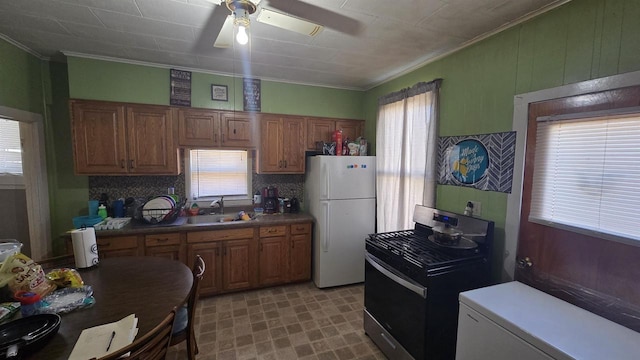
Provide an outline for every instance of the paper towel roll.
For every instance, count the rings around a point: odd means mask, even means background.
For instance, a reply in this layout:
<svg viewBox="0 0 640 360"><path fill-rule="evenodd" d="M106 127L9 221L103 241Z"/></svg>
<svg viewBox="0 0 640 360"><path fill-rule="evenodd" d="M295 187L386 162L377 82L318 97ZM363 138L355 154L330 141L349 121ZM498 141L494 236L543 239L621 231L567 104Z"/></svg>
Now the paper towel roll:
<svg viewBox="0 0 640 360"><path fill-rule="evenodd" d="M89 228L73 230L71 233L76 268L86 268L98 264L98 253L96 241L95 229L92 227L87 227Z"/></svg>

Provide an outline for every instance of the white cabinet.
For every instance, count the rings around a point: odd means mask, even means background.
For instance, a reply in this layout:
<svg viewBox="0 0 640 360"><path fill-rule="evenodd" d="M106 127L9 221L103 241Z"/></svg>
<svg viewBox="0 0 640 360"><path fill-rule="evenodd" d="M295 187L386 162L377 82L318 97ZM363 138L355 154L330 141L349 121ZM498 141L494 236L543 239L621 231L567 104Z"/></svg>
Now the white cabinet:
<svg viewBox="0 0 640 360"><path fill-rule="evenodd" d="M519 282L511 282L461 293L456 354L456 360L487 359L497 360L510 359L524 360L553 359L570 360L637 359L640 352L640 333L634 331L559 299Z"/></svg>

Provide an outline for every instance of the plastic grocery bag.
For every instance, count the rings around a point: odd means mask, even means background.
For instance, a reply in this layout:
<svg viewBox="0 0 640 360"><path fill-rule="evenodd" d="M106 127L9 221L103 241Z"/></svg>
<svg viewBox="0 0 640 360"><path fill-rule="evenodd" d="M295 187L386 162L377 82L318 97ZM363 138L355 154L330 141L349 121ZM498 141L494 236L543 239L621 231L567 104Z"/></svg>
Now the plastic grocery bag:
<svg viewBox="0 0 640 360"><path fill-rule="evenodd" d="M52 284L46 279L45 274L41 266L27 256L21 253L17 253L7 258L0 268L0 287L7 286L12 294L21 290L36 293L42 297L48 294L52 291L56 289L56 285Z"/></svg>

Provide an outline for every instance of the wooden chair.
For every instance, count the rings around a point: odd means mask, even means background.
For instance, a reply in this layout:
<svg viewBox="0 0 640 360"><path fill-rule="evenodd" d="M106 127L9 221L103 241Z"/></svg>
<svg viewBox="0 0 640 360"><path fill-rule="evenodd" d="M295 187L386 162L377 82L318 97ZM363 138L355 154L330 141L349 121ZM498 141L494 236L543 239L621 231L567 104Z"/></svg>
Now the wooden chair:
<svg viewBox="0 0 640 360"><path fill-rule="evenodd" d="M174 346L186 340L187 342L187 354L189 360L195 360L195 355L199 353L195 337L194 324L196 306L199 296L200 281L204 275L206 266L204 261L200 255L196 255L195 262L193 268L193 284L188 298L186 303L178 309L172 335L170 346Z"/></svg>
<svg viewBox="0 0 640 360"><path fill-rule="evenodd" d="M101 360L113 360L117 359L125 354L130 353L128 360L164 360L171 340L172 329L176 314L175 307L164 320L152 330L139 339L134 341L133 343L115 352L98 359Z"/></svg>

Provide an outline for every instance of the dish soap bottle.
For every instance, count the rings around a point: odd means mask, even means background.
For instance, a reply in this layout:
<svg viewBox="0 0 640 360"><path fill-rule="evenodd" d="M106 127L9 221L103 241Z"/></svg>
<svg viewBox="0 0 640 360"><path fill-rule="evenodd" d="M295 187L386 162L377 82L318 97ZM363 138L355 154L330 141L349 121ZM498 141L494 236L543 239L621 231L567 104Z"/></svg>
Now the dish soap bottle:
<svg viewBox="0 0 640 360"><path fill-rule="evenodd" d="M98 216L99 216L104 220L106 217L107 219L107 210L105 205L100 205L98 209Z"/></svg>

